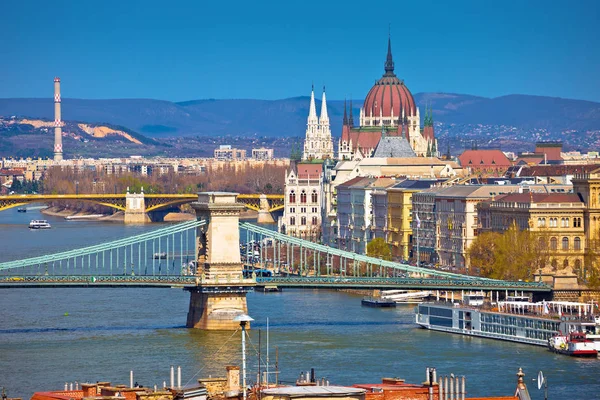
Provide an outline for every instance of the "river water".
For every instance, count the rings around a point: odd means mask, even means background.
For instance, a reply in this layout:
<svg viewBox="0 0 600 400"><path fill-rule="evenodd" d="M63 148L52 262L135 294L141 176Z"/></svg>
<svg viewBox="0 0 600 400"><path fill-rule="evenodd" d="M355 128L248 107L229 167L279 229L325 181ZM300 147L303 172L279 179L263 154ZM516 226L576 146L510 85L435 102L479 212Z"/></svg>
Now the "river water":
<svg viewBox="0 0 600 400"><path fill-rule="evenodd" d="M294 381L300 372L315 368L317 377L326 377L332 384L377 383L383 377L401 377L412 383L424 381L426 367L436 367L441 375L451 374L467 376L467 397L514 394L517 368L522 367L533 399L544 399L534 382L539 370L548 378L549 398L600 399L600 360L577 359L551 353L544 348L428 331L415 327L412 306L384 309L361 307L360 296L327 290L288 290L281 293L249 293L248 298L249 313L254 319L248 345L249 380L255 380L257 366L258 330L262 332L262 358L266 357L266 323L269 318L270 364L274 370L276 347L281 381ZM63 389L65 382L107 381L128 384L130 370L134 371L136 381L148 387L169 380L169 365L182 366L183 384L199 377L224 376L226 365L241 365L240 333L198 331L184 328L190 294L179 289L105 288L47 288L43 289L0 289L0 385L7 388L9 396L29 398L34 391ZM154 229L157 225L135 226L89 221L70 221L44 216L34 209L22 214L14 209L0 212L0 261L4 261L93 244ZM54 228L46 231L30 231L26 227L30 219L47 218Z"/></svg>

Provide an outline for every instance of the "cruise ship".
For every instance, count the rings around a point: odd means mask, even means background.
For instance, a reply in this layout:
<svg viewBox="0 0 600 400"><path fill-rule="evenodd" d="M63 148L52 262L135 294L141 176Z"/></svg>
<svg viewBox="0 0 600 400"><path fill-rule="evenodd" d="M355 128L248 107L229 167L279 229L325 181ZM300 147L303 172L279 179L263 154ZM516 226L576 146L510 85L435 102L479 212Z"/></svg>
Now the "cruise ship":
<svg viewBox="0 0 600 400"><path fill-rule="evenodd" d="M581 332L594 341L594 347L600 351L600 318L593 315L595 305L591 303L559 302L551 302L531 303L527 297L517 296L510 296L504 301L499 301L495 303L487 302L483 293L464 294L462 302L446 301L441 301L422 303L415 307L416 323L424 328L439 331L522 343L543 346L548 346L554 336L576 332Z"/></svg>

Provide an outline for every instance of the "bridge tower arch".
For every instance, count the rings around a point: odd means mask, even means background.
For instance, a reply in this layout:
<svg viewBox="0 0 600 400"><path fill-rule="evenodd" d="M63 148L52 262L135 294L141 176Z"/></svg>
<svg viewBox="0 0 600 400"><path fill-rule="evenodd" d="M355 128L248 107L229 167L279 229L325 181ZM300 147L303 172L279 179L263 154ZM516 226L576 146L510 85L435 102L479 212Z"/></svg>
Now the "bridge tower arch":
<svg viewBox="0 0 600 400"><path fill-rule="evenodd" d="M198 228L196 248L197 272L199 285L190 290L190 302L186 327L210 330L235 330L240 324L233 319L240 314L247 314L246 292L256 283L251 279L243 279L242 273L243 267L241 260L239 248L239 214L246 207L236 201L237 193L221 192L204 192L198 194L198 201L192 204L198 220L206 220L207 224Z"/></svg>

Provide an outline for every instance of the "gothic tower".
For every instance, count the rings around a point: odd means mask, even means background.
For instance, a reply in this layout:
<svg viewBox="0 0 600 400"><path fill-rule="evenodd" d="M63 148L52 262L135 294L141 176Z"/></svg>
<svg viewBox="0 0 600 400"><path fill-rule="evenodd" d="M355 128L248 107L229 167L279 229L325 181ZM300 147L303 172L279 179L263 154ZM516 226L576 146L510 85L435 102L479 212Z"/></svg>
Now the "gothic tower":
<svg viewBox="0 0 600 400"><path fill-rule="evenodd" d="M302 160L315 159L320 159L333 158L333 145L331 135L330 124L328 116L325 89L323 89L321 112L320 117L317 118L315 101L314 96L314 86L311 92L311 97L309 109L309 115L307 121L307 127Z"/></svg>

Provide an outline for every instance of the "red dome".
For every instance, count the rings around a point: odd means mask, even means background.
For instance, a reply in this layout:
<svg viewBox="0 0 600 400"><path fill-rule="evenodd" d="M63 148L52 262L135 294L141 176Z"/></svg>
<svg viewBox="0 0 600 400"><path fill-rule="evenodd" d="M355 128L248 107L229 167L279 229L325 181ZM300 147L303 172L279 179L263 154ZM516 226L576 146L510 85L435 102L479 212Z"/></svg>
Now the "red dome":
<svg viewBox="0 0 600 400"><path fill-rule="evenodd" d="M388 41L388 52L385 64L385 74L374 85L366 96L363 107L365 117L370 117L371 115L375 118L379 119L381 110L383 118L391 118L393 108L394 119L396 120L402 116L402 111L406 117L417 115L414 99L410 91L404 84L394 73L394 64L392 58L390 41Z"/></svg>

